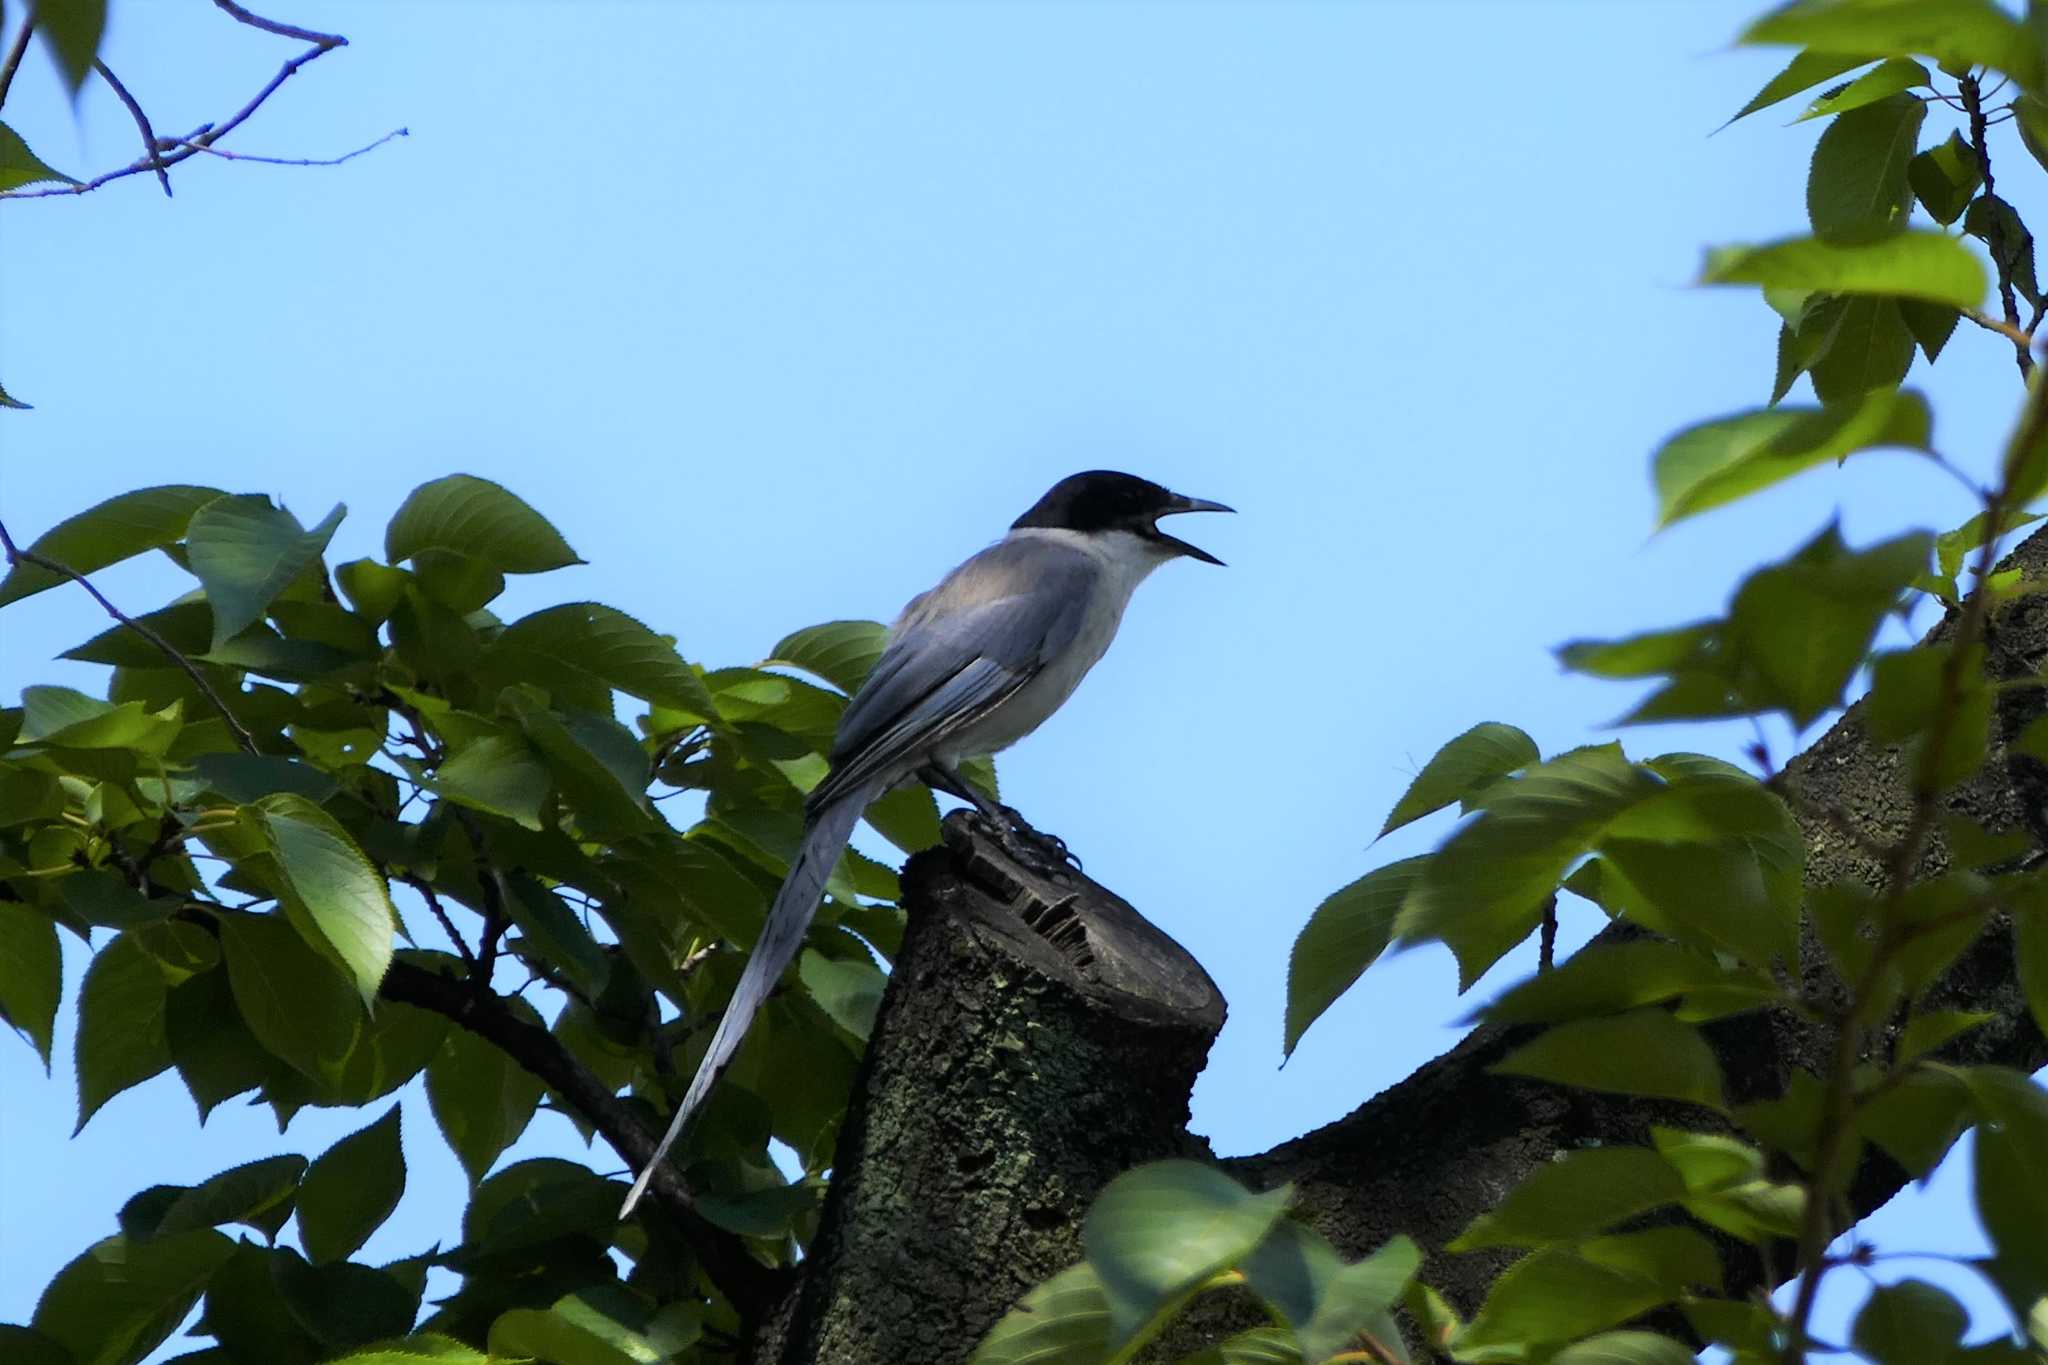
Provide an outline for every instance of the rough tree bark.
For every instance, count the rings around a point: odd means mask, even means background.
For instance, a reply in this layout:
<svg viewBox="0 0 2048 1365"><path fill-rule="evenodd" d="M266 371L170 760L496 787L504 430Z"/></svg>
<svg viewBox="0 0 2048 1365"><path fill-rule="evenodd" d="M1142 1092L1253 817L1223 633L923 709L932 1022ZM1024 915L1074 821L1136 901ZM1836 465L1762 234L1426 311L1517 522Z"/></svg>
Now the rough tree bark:
<svg viewBox="0 0 2048 1365"><path fill-rule="evenodd" d="M1202 969L1120 899L1079 875L1057 885L1022 872L957 818L944 845L912 860L903 883L911 922L839 1144L834 1184L798 1282L758 1345L754 1359L786 1365L958 1362L1025 1290L1078 1257L1080 1214L1105 1182L1136 1163L1168 1156L1209 1157L1207 1141L1187 1131L1189 1090L1223 1017L1223 1005ZM1529 1032L1489 1026L1332 1125L1222 1167L1259 1188L1293 1181L1299 1209L1346 1253L1363 1254L1400 1230L1432 1252L1424 1277L1469 1312L1503 1263L1502 1253L1439 1254L1472 1218L1559 1151L1592 1143L1643 1142L1652 1123L1700 1124L1701 1110L1493 1076L1487 1070ZM1904 828L1910 803L1900 751L1869 743L1857 707L1775 779L1807 834L1809 883L1882 877L1859 843L1883 843ZM2016 979L2009 924L1995 920L1936 988L1936 1000L1999 1016L1943 1050L1948 1059L2038 1069L2048 1057ZM2007 751L2007 741L2048 707L2041 688L2004 693L1990 763L1944 801L1994 831L2026 830L2048 848L2048 767ZM1829 1030L1780 1011L1727 1019L1708 1030L1737 1104L1781 1094L1795 1068L1820 1072L1834 1044ZM1987 666L2002 679L2038 676L2048 658L2048 597L2022 596L1993 615ZM1851 1198L1859 1217L1884 1204L1908 1178L1890 1159L1872 1151L1855 1174ZM1761 1284L1766 1269L1747 1250L1725 1242L1730 1290ZM2048 531L2028 539L2004 565L2048 581ZM1207 1329L1252 1325L1249 1307L1225 1303L1203 1315ZM1839 992L1818 949L1806 953L1805 983L1812 992ZM1937 840L1916 875L1941 871L1949 855Z"/></svg>

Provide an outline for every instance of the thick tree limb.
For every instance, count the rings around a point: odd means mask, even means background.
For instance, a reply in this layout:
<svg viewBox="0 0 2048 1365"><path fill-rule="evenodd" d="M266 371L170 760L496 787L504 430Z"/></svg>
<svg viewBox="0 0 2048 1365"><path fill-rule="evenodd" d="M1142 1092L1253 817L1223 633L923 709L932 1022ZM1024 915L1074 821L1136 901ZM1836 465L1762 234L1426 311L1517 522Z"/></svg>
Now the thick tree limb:
<svg viewBox="0 0 2048 1365"><path fill-rule="evenodd" d="M403 961L392 963L379 991L383 997L442 1015L495 1046L538 1079L603 1136L626 1165L642 1169L652 1157L656 1137L625 1101L581 1065L550 1033L513 1015L496 995L479 993L470 981L451 978ZM758 1321L785 1294L787 1275L756 1260L739 1237L707 1222L695 1210L675 1170L659 1167L649 1193L696 1254L707 1275L748 1321Z"/></svg>
<svg viewBox="0 0 2048 1365"><path fill-rule="evenodd" d="M1102 1184L1133 1164L1166 1156L1205 1156L1206 1143L1185 1130L1188 1091L1221 1013L1197 992L1103 992L1101 967L1059 953L1058 942L1095 944L1134 911L1084 878L1064 889L1034 882L951 824L948 847L914 858L903 880L910 925L841 1137L834 1182L800 1282L753 1356L782 1365L861 1359L963 1362L985 1330L1029 1287L1077 1257L1080 1216ZM1396 1231L1411 1234L1432 1252L1424 1276L1465 1311L1474 1308L1511 1253L1446 1254L1440 1249L1530 1173L1564 1151L1592 1144L1647 1142L1652 1124L1716 1127L1712 1113L1680 1104L1597 1094L1493 1074L1489 1069L1533 1030L1490 1026L1337 1122L1260 1154L1219 1163L1232 1174L1262 1188L1293 1181L1302 1213L1349 1255L1367 1253ZM1866 739L1857 707L1774 780L1803 822L1810 884L1885 880L1884 856L1913 822L1909 760ZM2009 924L1997 917L1933 990L1932 1005L1992 1012L1997 1018L1942 1050L1946 1060L2038 1069L2048 1057L2017 980ZM2005 741L2048 710L2048 690L2004 688L1992 760L1978 777L1942 798L1942 811L1997 831L2026 830L2048 848L2048 766L2006 752ZM1727 1019L1706 1028L1736 1105L1779 1096L1795 1071L1822 1072L1836 1044L1833 1028L1779 1011ZM1987 659L1998 678L2038 677L2048 662L2048 595L2014 600L1990 615ZM1907 1173L1873 1150L1857 1165L1847 1199L1857 1219L1881 1206L1906 1183ZM1747 1246L1721 1241L1731 1294L1777 1282L1792 1269L1788 1246L1766 1264ZM1179 1349L1264 1320L1248 1301L1206 1301ZM1809 943L1802 983L1816 999L1840 998L1824 953ZM2048 581L2048 531L2005 562ZM1193 981L1199 970L1175 949L1157 954L1152 979ZM1916 878L1945 869L1949 856L1937 832L1912 868Z"/></svg>

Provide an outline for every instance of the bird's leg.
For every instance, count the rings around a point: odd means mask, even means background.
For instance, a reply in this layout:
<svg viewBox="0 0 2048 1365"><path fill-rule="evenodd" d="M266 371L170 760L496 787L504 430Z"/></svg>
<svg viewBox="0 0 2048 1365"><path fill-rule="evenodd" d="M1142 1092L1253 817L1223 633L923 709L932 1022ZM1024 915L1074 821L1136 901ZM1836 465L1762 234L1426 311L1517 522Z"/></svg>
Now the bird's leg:
<svg viewBox="0 0 2048 1365"><path fill-rule="evenodd" d="M1080 871L1082 864L1060 838L1038 831L1015 809L992 800L959 775L933 761L918 774L927 785L959 797L973 805L984 824L1008 851L1035 871L1044 872L1060 870L1069 865Z"/></svg>

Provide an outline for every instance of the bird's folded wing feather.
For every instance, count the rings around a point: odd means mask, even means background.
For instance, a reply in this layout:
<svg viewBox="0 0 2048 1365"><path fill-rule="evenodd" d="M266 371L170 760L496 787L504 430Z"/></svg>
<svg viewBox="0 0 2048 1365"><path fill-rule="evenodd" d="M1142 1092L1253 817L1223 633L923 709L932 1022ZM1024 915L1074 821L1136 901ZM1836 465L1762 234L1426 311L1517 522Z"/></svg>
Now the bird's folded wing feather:
<svg viewBox="0 0 2048 1365"><path fill-rule="evenodd" d="M932 591L915 600L897 623L885 652L845 710L835 739L831 773L809 798L814 808L856 785L901 764L918 761L950 735L974 723L1030 681L1047 661L1072 642L1085 616L1096 565L1082 552L1042 541L1004 541L968 560Z"/></svg>

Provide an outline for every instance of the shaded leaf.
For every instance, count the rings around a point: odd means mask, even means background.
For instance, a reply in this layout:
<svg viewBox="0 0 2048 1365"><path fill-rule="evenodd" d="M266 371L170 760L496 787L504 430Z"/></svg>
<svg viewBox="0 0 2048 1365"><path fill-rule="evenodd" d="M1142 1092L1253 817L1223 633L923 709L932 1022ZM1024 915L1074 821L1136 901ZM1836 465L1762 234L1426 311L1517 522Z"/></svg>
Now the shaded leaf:
<svg viewBox="0 0 2048 1365"><path fill-rule="evenodd" d="M1952 131L1947 140L1914 156L1908 166L1908 181L1916 197L1931 217L1944 226L1952 225L1963 213L1982 181L1982 170L1971 147L1958 131Z"/></svg>
<svg viewBox="0 0 2048 1365"><path fill-rule="evenodd" d="M1946 1359L1958 1345L1970 1319L1968 1313L1957 1300L1933 1284L1912 1279L1877 1287L1856 1317L1850 1336L1854 1349L1882 1365L1921 1365Z"/></svg>
<svg viewBox="0 0 2048 1365"><path fill-rule="evenodd" d="M1495 1065L1492 1070L1596 1090L1683 1100L1720 1110L1725 1108L1719 1063L1699 1032L1658 1009L1644 1009L1623 1015L1576 1021L1551 1027Z"/></svg>
<svg viewBox="0 0 2048 1365"><path fill-rule="evenodd" d="M62 983L61 949L54 921L30 906L15 902L0 902L0 1020L23 1033L49 1070L55 1019L60 1002Z"/></svg>
<svg viewBox="0 0 2048 1365"><path fill-rule="evenodd" d="M10 191L36 182L52 181L75 185L80 182L43 162L11 127L0 121L0 191Z"/></svg>
<svg viewBox="0 0 2048 1365"><path fill-rule="evenodd" d="M231 1254L234 1244L218 1232L208 1229L141 1242L118 1235L99 1241L60 1270L41 1294L31 1326L69 1351L74 1365L120 1365L142 1359L176 1330L214 1270Z"/></svg>
<svg viewBox="0 0 2048 1365"><path fill-rule="evenodd" d="M149 1235L160 1238L225 1224L244 1224L271 1240L292 1212L294 1197L308 1165L302 1156L288 1154L252 1161L223 1171L178 1195L165 1209Z"/></svg>
<svg viewBox="0 0 2048 1365"><path fill-rule="evenodd" d="M489 1344L494 1355L527 1355L577 1365L647 1365L672 1359L677 1353L697 1341L701 1333L701 1306L682 1302L659 1306L621 1285L597 1285L565 1296L546 1309L515 1309L500 1316L490 1329Z"/></svg>
<svg viewBox="0 0 2048 1365"><path fill-rule="evenodd" d="M1684 1180L1660 1154L1646 1148L1618 1146L1569 1151L1533 1171L1494 1209L1478 1217L1447 1249L1456 1252L1495 1246L1539 1247L1583 1238L1636 1215L1680 1200L1687 1192Z"/></svg>
<svg viewBox="0 0 2048 1365"><path fill-rule="evenodd" d="M224 495L217 488L183 485L168 485L142 489L114 497L62 522L32 542L28 550L86 574L180 539L195 510ZM25 561L14 566L0 582L0 606L68 581L61 575Z"/></svg>
<svg viewBox="0 0 2048 1365"><path fill-rule="evenodd" d="M86 77L91 71L104 34L108 7L107 0L30 0L30 12L37 30L56 63L68 89L75 98Z"/></svg>
<svg viewBox="0 0 2048 1365"><path fill-rule="evenodd" d="M1810 168L1806 196L1809 219L1817 237L1830 242L1870 241L1902 228L1911 202L1906 174L1926 111L1925 103L1895 86L1894 91L1842 114L1821 134ZM1917 63L1889 61L1862 79L1873 82L1907 67L1907 80L1925 81L1926 72ZM1854 84L1837 98L1847 99L1855 88Z"/></svg>
<svg viewBox="0 0 2048 1365"><path fill-rule="evenodd" d="M195 511L186 530L187 563L204 587L213 611L213 646L215 650L262 618L272 602L308 568L318 563L347 509L339 504L309 532L291 514L262 497L222 497Z"/></svg>
<svg viewBox="0 0 2048 1365"><path fill-rule="evenodd" d="M1731 123L1873 60L1869 57L1845 56L1831 53L1801 52L1730 119Z"/></svg>
<svg viewBox="0 0 2048 1365"><path fill-rule="evenodd" d="M1055 1360L1062 1365L1101 1365L1110 1358L1110 1307L1094 1268L1084 1260L1036 1288L994 1326L978 1347L969 1365L1044 1365Z"/></svg>
<svg viewBox="0 0 2048 1365"><path fill-rule="evenodd" d="M1890 393L1903 380L1911 365L1916 341L1901 312L1902 300L1874 296L1846 299L1823 350L1808 369L1817 397L1829 405L1854 403L1872 393Z"/></svg>
<svg viewBox="0 0 2048 1365"><path fill-rule="evenodd" d="M582 602L549 608L524 617L507 627L492 647L494 654L541 659L595 678L608 687L705 721L715 720L718 712L703 678L678 655L673 639L657 633L625 613L596 603Z"/></svg>
<svg viewBox="0 0 2048 1365"><path fill-rule="evenodd" d="M171 1064L163 1024L167 988L161 967L132 934L114 936L90 962L80 990L76 1061L80 1108L74 1134L113 1096L162 1072Z"/></svg>
<svg viewBox="0 0 2048 1365"><path fill-rule="evenodd" d="M542 1092L541 1084L499 1049L462 1029L450 1030L427 1069L427 1094L437 1123L473 1183L480 1180L506 1148L521 1135L536 1109ZM532 1010L521 1001L512 1006L515 1012L530 1015Z"/></svg>
<svg viewBox="0 0 2048 1365"><path fill-rule="evenodd" d="M1444 807L1484 791L1505 776L1541 761L1540 751L1528 734L1513 726L1491 721L1473 727L1442 747L1423 768L1394 807L1380 831L1381 836Z"/></svg>
<svg viewBox="0 0 2048 1365"><path fill-rule="evenodd" d="M224 914L219 917L221 947L236 1005L249 1029L266 1050L316 1082L338 1074L357 1038L363 1018L362 1002L340 968L310 946L282 915Z"/></svg>
<svg viewBox="0 0 2048 1365"><path fill-rule="evenodd" d="M1296 940L1290 955L1283 1056L1290 1055L1307 1028L1377 960L1390 940L1403 905L1427 863L1426 856L1398 861L1369 873L1329 896L1318 906Z"/></svg>
<svg viewBox="0 0 2048 1365"><path fill-rule="evenodd" d="M400 1139L400 1109L395 1103L383 1118L335 1143L308 1169L298 1197L297 1213L301 1242L309 1259L316 1264L343 1260L360 1248L396 1207L406 1184L406 1170Z"/></svg>
<svg viewBox="0 0 2048 1365"><path fill-rule="evenodd" d="M1795 122L1845 113L1874 103L1887 97L1913 88L1931 86L1929 74L1920 63L1905 58L1892 58L1844 86L1811 102Z"/></svg>

